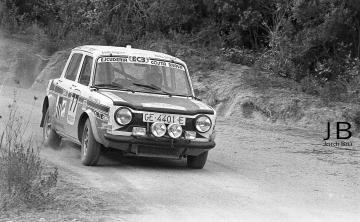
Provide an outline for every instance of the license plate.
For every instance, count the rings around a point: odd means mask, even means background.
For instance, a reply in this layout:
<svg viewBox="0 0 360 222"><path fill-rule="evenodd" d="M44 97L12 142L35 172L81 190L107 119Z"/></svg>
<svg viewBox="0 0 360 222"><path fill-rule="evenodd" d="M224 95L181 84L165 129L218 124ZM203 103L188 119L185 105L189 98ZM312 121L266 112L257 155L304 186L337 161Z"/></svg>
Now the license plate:
<svg viewBox="0 0 360 222"><path fill-rule="evenodd" d="M172 114L153 113L144 113L143 116L143 122L162 122L166 124L169 124L176 123L180 125L185 125L186 119L186 117L184 116Z"/></svg>

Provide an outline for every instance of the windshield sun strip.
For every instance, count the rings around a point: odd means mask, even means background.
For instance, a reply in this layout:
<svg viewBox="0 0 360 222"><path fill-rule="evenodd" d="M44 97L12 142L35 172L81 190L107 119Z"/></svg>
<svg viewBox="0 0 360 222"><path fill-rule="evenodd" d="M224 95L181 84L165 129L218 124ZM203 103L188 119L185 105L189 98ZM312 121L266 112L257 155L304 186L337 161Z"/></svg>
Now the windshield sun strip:
<svg viewBox="0 0 360 222"><path fill-rule="evenodd" d="M151 57L147 57L148 59L153 60L164 62L168 62L177 64L183 67L185 69L182 71L185 71L187 72L186 64L185 66L183 63L173 60L160 59ZM112 55L106 56L108 55L101 55L103 56L99 56L96 60L96 65L98 64L99 60L100 59L106 57L111 57L128 58L132 56L132 55L125 56L123 55ZM95 70L96 72L96 68L95 66ZM143 56L143 57L147 58L144 56ZM151 65L153 64L148 64ZM161 67L160 65L159 67Z"/></svg>

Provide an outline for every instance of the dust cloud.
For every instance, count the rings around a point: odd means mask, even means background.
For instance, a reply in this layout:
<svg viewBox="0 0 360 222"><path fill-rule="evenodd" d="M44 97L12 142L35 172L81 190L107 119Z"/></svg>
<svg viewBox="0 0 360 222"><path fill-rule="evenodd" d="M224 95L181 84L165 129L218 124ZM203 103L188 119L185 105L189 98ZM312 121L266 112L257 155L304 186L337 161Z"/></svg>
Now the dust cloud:
<svg viewBox="0 0 360 222"><path fill-rule="evenodd" d="M33 44L29 44L12 37L6 37L0 30L0 94L4 85L25 89L37 90L41 91L45 89L47 84L50 79L59 77L68 57L69 53L68 51L59 51L50 56L45 54L43 49L36 48Z"/></svg>

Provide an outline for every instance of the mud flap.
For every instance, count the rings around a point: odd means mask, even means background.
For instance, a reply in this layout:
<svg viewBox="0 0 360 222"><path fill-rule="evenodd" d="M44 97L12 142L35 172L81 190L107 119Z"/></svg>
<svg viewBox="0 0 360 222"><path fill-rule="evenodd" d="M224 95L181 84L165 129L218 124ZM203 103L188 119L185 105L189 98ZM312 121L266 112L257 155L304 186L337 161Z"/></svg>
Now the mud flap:
<svg viewBox="0 0 360 222"><path fill-rule="evenodd" d="M48 98L46 96L43 102L42 111L42 116L40 124L41 129L44 125L45 115L47 110L49 106Z"/></svg>

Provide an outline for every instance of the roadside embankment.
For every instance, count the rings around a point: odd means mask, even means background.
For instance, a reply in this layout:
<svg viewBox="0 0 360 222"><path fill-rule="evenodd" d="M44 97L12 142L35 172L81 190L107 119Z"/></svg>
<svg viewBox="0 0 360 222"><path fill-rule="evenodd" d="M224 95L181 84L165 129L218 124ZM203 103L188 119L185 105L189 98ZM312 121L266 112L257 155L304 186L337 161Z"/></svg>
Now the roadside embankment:
<svg viewBox="0 0 360 222"><path fill-rule="evenodd" d="M219 117L227 119L240 119L244 120L266 122L319 130L323 130L327 122L347 121L352 123L352 127L359 131L360 127L360 106L356 104L326 101L318 97L301 92L299 84L294 81L257 72L251 67L216 60L213 66L207 65L205 69L195 62L189 62L190 70L196 70L191 75L194 87L200 91L199 96L210 105L215 107ZM17 40L2 37L0 43L0 77L1 85L13 86L25 89L30 89L41 91L45 89L49 79L55 78L60 75L69 54L69 50L58 51L49 56L30 44ZM189 49L176 46L169 51L181 58L181 54L192 57L191 61L198 61L201 57ZM154 50L167 52L167 48L153 43Z"/></svg>

